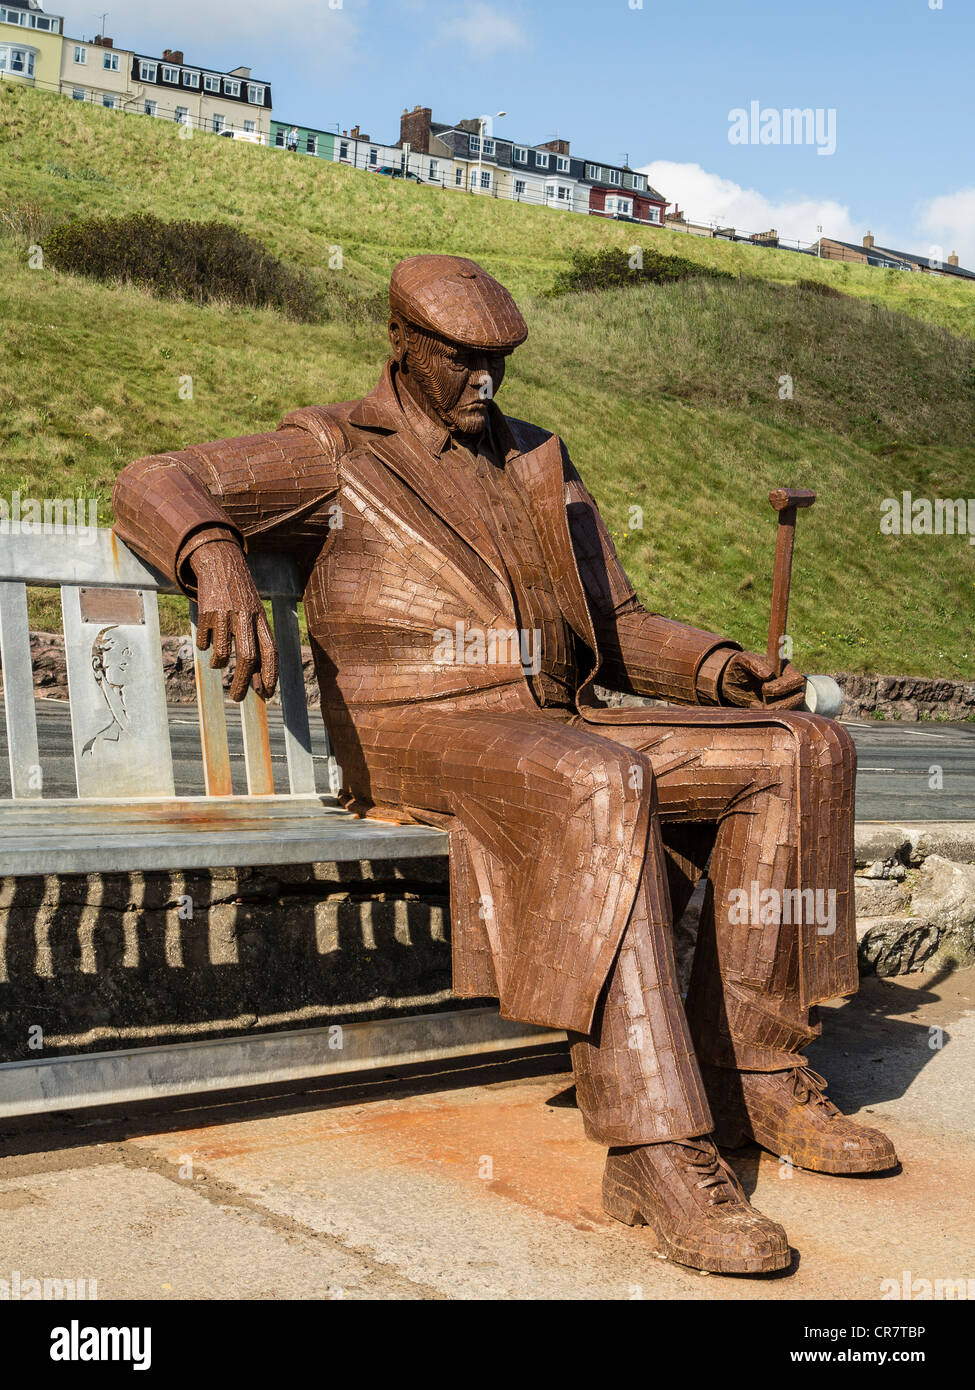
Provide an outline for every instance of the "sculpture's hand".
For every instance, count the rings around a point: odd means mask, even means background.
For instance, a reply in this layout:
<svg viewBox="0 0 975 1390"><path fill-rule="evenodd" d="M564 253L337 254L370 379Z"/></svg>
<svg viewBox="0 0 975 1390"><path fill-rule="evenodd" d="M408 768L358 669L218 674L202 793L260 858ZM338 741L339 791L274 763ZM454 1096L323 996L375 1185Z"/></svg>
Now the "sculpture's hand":
<svg viewBox="0 0 975 1390"><path fill-rule="evenodd" d="M728 704L741 707L773 707L779 709L796 709L802 705L804 694L804 677L791 663L786 662L780 675L776 675L775 665L764 656L756 653L740 652L731 659L722 674L720 691L722 699Z"/></svg>
<svg viewBox="0 0 975 1390"><path fill-rule="evenodd" d="M256 692L268 700L276 687L278 668L277 652L272 633L242 550L234 541L215 540L200 546L192 555L189 562L197 578L198 596L197 647L205 652L213 642L212 668L221 669L227 666L231 656L232 644L236 646L237 662L229 694L234 701L243 701L253 676Z"/></svg>

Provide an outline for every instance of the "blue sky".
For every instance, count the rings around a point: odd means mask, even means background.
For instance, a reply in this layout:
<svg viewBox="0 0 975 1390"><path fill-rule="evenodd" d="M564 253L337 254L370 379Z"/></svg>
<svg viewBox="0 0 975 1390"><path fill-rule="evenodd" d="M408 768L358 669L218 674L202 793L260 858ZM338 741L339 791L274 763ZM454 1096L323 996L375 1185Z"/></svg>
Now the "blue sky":
<svg viewBox="0 0 975 1390"><path fill-rule="evenodd" d="M775 226L784 236L812 241L821 222L827 234L857 240L870 229L879 243L924 252L958 249L964 265L975 266L975 80L975 0L823 0L801 5L752 0L532 0L236 0L220 5L197 0L101 0L110 9L107 30L123 48L183 48L189 61L225 68L246 64L271 81L276 115L303 123L348 128L357 122L377 140L396 141L402 107L429 104L440 121L507 110L495 133L535 143L561 134L578 153L649 169L659 191L694 218L731 223L748 232ZM763 108L835 109L836 152L820 156L815 145L729 143L729 112L756 102ZM48 0L47 9L65 14L68 32L90 34L100 27L94 8Z"/></svg>

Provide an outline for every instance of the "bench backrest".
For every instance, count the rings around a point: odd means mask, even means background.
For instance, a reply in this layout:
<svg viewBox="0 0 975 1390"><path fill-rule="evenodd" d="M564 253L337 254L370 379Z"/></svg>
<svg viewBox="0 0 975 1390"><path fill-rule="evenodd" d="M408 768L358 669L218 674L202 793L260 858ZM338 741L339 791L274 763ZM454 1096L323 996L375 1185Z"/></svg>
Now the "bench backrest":
<svg viewBox="0 0 975 1390"><path fill-rule="evenodd" d="M81 798L174 797L174 784L156 594L179 592L172 583L136 556L108 528L62 534L24 534L0 525L0 649L12 793L15 798L41 797L42 786L25 586L60 587L77 791ZM296 796L316 793L297 614L300 591L296 566L287 556L263 554L252 558L250 568L262 598L269 599L280 662L280 683L290 792ZM191 604L192 644L207 796L231 796L231 770L221 672L210 669L210 654L195 650L196 610ZM240 706L248 794L269 795L274 793L266 708L252 688Z"/></svg>

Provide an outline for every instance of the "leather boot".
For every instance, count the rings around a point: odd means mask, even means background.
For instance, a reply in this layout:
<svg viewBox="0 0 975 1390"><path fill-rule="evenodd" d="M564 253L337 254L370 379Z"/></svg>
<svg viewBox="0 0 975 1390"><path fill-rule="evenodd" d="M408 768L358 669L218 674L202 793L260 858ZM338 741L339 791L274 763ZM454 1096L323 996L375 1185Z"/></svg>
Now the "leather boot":
<svg viewBox="0 0 975 1390"><path fill-rule="evenodd" d="M777 1155L788 1157L794 1166L827 1173L846 1174L877 1172L895 1167L899 1163L892 1143L883 1133L846 1117L825 1094L826 1080L800 1062L793 1069L771 1072L741 1072L704 1065L702 1072L715 1123L715 1138L721 1147L734 1148L750 1140Z"/></svg>
<svg viewBox="0 0 975 1390"><path fill-rule="evenodd" d="M792 1255L784 1229L751 1206L739 1183L709 1136L609 1150L603 1182L603 1205L608 1214L627 1225L646 1225L653 1233L658 1253L677 1263L710 1272L730 1274L767 1272L788 1267Z"/></svg>

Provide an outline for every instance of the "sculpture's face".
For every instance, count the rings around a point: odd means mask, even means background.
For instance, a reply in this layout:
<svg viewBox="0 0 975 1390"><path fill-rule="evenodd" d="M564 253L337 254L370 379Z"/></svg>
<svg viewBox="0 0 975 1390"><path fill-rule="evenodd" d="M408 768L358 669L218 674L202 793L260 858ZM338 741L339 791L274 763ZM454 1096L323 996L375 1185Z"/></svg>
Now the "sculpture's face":
<svg viewBox="0 0 975 1390"><path fill-rule="evenodd" d="M452 433L478 435L485 426L489 404L504 379L506 351L491 352L464 347L411 325L404 325L394 319L390 324L390 337L401 372L401 379L418 405L428 414L440 421Z"/></svg>

